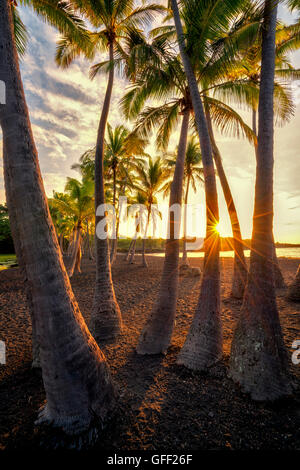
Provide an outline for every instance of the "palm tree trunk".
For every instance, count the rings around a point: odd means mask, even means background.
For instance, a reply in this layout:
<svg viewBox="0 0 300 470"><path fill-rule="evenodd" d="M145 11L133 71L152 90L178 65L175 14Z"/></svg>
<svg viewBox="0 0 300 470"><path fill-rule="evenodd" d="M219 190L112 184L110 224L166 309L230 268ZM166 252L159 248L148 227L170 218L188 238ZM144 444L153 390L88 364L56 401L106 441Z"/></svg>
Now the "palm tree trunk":
<svg viewBox="0 0 300 470"><path fill-rule="evenodd" d="M185 343L178 358L178 363L190 368L200 370L205 369L219 360L222 355L222 334L220 308L220 283L219 260L220 239L215 229L219 220L219 216L216 181L213 162L210 139L202 103L196 79L188 56L186 52L184 38L177 1L171 0L180 51L187 79L192 100L196 124L200 142L204 172L206 201L206 232L204 269L200 293L194 319Z"/></svg>
<svg viewBox="0 0 300 470"><path fill-rule="evenodd" d="M288 292L288 296L287 294L288 299L294 301L299 302L300 300L300 266L299 264L298 269L296 275L296 276L293 282L289 287Z"/></svg>
<svg viewBox="0 0 300 470"><path fill-rule="evenodd" d="M148 267L148 265L147 260L145 255L146 253L146 240L149 226L152 208L151 204L150 203L148 210L147 219L144 234L142 244L142 266L144 267ZM132 262L131 260L130 262Z"/></svg>
<svg viewBox="0 0 300 470"><path fill-rule="evenodd" d="M32 329L32 368L41 368L40 359L40 346L37 338L36 323L36 315L33 310L34 308L34 304L32 300L32 293L26 274L25 263L19 235L17 216L14 204L12 183L11 178L5 177L5 189L7 205L10 207L9 216L10 226L14 242L14 245L17 256L18 263L22 278L24 283L27 303L31 319ZM3 155L4 175L8 175L9 171L6 166L7 157L5 158L6 153L5 144L5 139L3 139Z"/></svg>
<svg viewBox="0 0 300 470"><path fill-rule="evenodd" d="M89 259L92 260L94 259L91 248L90 236L89 227L89 222L87 218L86 221L87 235L88 247Z"/></svg>
<svg viewBox="0 0 300 470"><path fill-rule="evenodd" d="M107 237L103 240L95 235L96 259L96 276L94 300L90 323L90 329L97 342L105 340L113 340L120 334L122 327L122 321L120 309L115 296L111 273L109 246ZM105 204L104 179L104 170L103 166L104 154L104 142L105 132L112 92L114 77L114 67L110 67L109 77L98 130L95 158L95 212L99 206ZM109 56L111 63L114 58L114 44L111 42L109 46ZM104 216L98 216L96 212L95 219L95 227L103 220Z"/></svg>
<svg viewBox="0 0 300 470"><path fill-rule="evenodd" d="M135 217L139 219L137 226L136 224L136 229L134 237L132 241L133 241L132 247L131 248L131 252L128 261L131 264L135 263L134 262L135 253L137 240L138 235L140 231L140 227L142 218L142 212L140 208L139 213Z"/></svg>
<svg viewBox="0 0 300 470"><path fill-rule="evenodd" d="M128 261L131 254L132 249L134 241L133 237L130 242L130 243L127 253L125 257L125 261Z"/></svg>
<svg viewBox="0 0 300 470"><path fill-rule="evenodd" d="M275 38L277 7L272 0L265 0L264 21L262 32L262 47L261 76L259 100L259 119L256 178L252 241L250 260L250 269L240 318L235 331L231 349L230 366L230 375L254 400L274 400L291 393L288 359L283 339L276 302L276 297L273 279L272 259L273 215L273 148L274 126L273 96L274 90L275 50Z"/></svg>
<svg viewBox="0 0 300 470"><path fill-rule="evenodd" d="M279 266L279 262L277 257L275 243L274 239L274 235L272 235L272 266L274 273L274 278L275 288L284 288L285 286L285 282L281 271ZM257 134L257 115L255 107L253 107L252 112L252 129L256 136ZM257 160L257 147L255 147L256 157Z"/></svg>
<svg viewBox="0 0 300 470"><path fill-rule="evenodd" d="M186 239L187 235L187 211L188 197L190 182L190 175L188 175L186 189L185 196L184 215L184 236L183 247L182 264L188 266L189 264L187 253L187 243Z"/></svg>
<svg viewBox="0 0 300 470"><path fill-rule="evenodd" d="M70 237L69 244L67 250L67 256L70 257L71 257L74 249L74 240L75 230L74 228Z"/></svg>
<svg viewBox="0 0 300 470"><path fill-rule="evenodd" d="M59 243L62 255L64 255L63 242L63 234L61 233L59 237Z"/></svg>
<svg viewBox="0 0 300 470"><path fill-rule="evenodd" d="M220 153L215 140L214 135L209 108L207 102L205 102L206 117L211 140L213 156L225 199L231 223L233 237L234 259L234 272L231 292L233 297L242 299L247 280L247 267L245 259L242 238L238 216L231 191L224 169Z"/></svg>
<svg viewBox="0 0 300 470"><path fill-rule="evenodd" d="M111 263L112 266L114 262L115 262L117 254L118 243L118 239L120 222L119 215L116 215L117 219L116 222L115 237L113 240L113 242L110 255Z"/></svg>
<svg viewBox="0 0 300 470"><path fill-rule="evenodd" d="M190 110L186 109L183 116L175 169L174 176L171 187L169 205L169 221L170 233L165 245L165 254L163 270L158 297L150 316L141 334L137 348L138 354L152 354L165 353L170 343L172 333L174 325L178 292L178 276L179 254L179 239L181 216L172 211L172 206L176 205L181 207L183 182L188 130L189 124Z"/></svg>
<svg viewBox="0 0 300 470"><path fill-rule="evenodd" d="M114 209L113 228L113 237L111 249L110 254L110 260L111 266L112 266L116 258L117 247L118 233L118 229L119 221L117 216L116 205L116 169L114 165L113 170L113 205Z"/></svg>
<svg viewBox="0 0 300 470"><path fill-rule="evenodd" d="M14 214L17 223L16 244L21 249L27 278L31 291L37 333L40 349L42 371L47 403L40 415L38 422L51 423L69 434L77 434L87 431L96 416L100 423L104 421L111 410L115 396L106 360L87 328L76 301L66 272L48 207L40 170L21 79L16 48L14 42L14 35L10 0L3 0L0 4L0 78L6 85L6 105L0 105L0 123L3 131L5 171L6 186L13 190L13 197L8 197L9 211Z"/></svg>
<svg viewBox="0 0 300 470"><path fill-rule="evenodd" d="M257 114L256 109L254 106L252 109L252 129L255 135L257 136Z"/></svg>
<svg viewBox="0 0 300 470"><path fill-rule="evenodd" d="M77 225L75 233L75 237L74 248L71 263L68 272L69 277L71 278L76 271L80 273L81 271L80 267L81 261L81 243L82 239L81 234L81 226Z"/></svg>
<svg viewBox="0 0 300 470"><path fill-rule="evenodd" d="M128 261L130 265L134 263L134 259L135 255L136 245L137 240L136 237L133 241L133 243L130 256Z"/></svg>

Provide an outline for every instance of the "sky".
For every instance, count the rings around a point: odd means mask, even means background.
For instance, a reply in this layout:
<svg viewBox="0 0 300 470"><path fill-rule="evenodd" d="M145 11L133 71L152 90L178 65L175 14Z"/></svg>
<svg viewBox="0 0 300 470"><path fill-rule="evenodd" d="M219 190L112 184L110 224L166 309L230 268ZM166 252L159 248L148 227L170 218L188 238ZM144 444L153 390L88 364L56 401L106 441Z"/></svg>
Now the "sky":
<svg viewBox="0 0 300 470"><path fill-rule="evenodd" d="M77 60L66 70L58 69L54 62L55 49L58 35L54 29L46 25L27 8L21 8L21 15L30 35L27 53L21 64L21 72L35 140L38 150L41 169L47 195L51 198L53 190L63 191L67 176L79 177L78 173L71 169L71 165L77 162L81 154L95 145L97 129L106 86L106 75L100 75L93 81L89 80L88 73L90 64L83 59ZM300 138L300 81L293 84L296 107L295 115L288 124L275 130L274 204L274 232L275 240L281 242L300 243L300 160L299 156ZM224 167L230 184L240 220L243 238L251 238L255 177L255 159L253 147L246 141L222 135L216 132L216 138L223 160ZM205 230L204 191L201 185L196 194L191 193L190 202L198 206L200 217L191 218L188 228L188 235L204 236ZM114 126L119 124L132 125L121 116L119 102L128 84L125 80L117 77L114 87L109 117L109 122ZM230 224L221 188L218 181L218 189L220 209L220 231L222 236L231 236ZM2 148L0 143L0 202L5 201L3 173ZM280 6L279 17L286 22L290 22L294 19L284 6ZM169 151L175 151L179 135L177 130L170 139ZM294 67L300 68L300 51L291 56ZM245 121L251 126L251 116L245 109L238 109ZM154 156L156 152L152 143L147 151ZM167 201L159 197L159 203L167 206ZM158 233L163 236L166 230L158 227Z"/></svg>

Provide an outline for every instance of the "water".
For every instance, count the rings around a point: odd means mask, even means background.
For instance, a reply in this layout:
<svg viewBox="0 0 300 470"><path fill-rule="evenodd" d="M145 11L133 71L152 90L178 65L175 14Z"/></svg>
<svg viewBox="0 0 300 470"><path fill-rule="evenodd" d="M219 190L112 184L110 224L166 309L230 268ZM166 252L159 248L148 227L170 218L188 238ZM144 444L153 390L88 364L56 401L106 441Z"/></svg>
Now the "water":
<svg viewBox="0 0 300 470"><path fill-rule="evenodd" d="M289 247L287 248L276 248L276 251L277 257L293 258L297 259L298 257L300 260L300 247ZM188 255L191 259L192 258L204 257L204 252L189 252ZM234 256L234 252L232 251L221 251L220 254L221 257L232 257ZM244 250L244 254L246 258L250 256L250 250ZM158 256L163 257L165 253L156 253L151 255L155 256Z"/></svg>

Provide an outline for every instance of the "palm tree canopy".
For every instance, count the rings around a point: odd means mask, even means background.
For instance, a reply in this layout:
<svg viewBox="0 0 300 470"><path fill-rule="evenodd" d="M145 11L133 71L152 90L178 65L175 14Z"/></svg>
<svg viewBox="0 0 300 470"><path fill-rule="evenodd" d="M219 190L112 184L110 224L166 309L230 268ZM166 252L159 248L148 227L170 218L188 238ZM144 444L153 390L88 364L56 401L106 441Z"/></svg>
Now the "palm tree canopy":
<svg viewBox="0 0 300 470"><path fill-rule="evenodd" d="M114 64L109 61L103 61L95 64L91 69L91 79L100 71L109 71L110 67L118 65L121 70L123 62L127 60L130 51L143 40L143 34L139 28L143 26L150 25L157 13L161 13L166 10L162 5L153 4L136 7L134 0L125 1L123 0L108 0L96 2L92 0L72 0L70 2L74 10L85 18L92 26L92 30L88 32L89 38L86 42L79 41L71 34L67 34L59 40L57 47L56 60L61 67L68 67L76 57L82 55L89 59L93 59L97 53L106 52L110 44L114 44ZM126 72L129 73L128 69L125 67Z"/></svg>
<svg viewBox="0 0 300 470"><path fill-rule="evenodd" d="M80 225L84 219L93 217L94 205L93 197L94 193L94 184L92 180L87 179L83 179L82 182L74 178L68 178L65 187L65 193L60 193L54 192L53 198L49 199L49 203L52 208L58 210L62 216L70 217L73 219L74 223Z"/></svg>
<svg viewBox="0 0 300 470"><path fill-rule="evenodd" d="M137 162L135 169L138 176L138 186L135 187L138 191L144 198L146 205L151 205L156 203L156 198L157 194L163 190L163 185L169 176L169 172L163 159L159 157L153 158L149 157L149 158L142 161Z"/></svg>
<svg viewBox="0 0 300 470"><path fill-rule="evenodd" d="M186 186L188 181L196 193L199 185L204 183L203 171L202 162L202 157L200 147L198 140L195 135L191 135L188 139L186 153L184 169L184 185ZM166 159L166 163L173 171L175 167L177 152L170 157ZM172 175L169 181L164 185L163 189L164 193L165 198L169 193L172 181Z"/></svg>

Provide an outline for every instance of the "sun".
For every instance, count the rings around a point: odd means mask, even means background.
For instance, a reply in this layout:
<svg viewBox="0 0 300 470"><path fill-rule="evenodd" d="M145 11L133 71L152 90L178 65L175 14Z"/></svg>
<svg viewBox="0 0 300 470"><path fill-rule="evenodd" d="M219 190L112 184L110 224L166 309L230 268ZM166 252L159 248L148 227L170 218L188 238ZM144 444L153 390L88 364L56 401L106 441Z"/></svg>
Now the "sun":
<svg viewBox="0 0 300 470"><path fill-rule="evenodd" d="M221 235L221 234L220 230L221 232L220 222L216 224L214 228L214 231L220 235Z"/></svg>
<svg viewBox="0 0 300 470"><path fill-rule="evenodd" d="M226 224L226 223L220 221L220 222L217 223L214 228L214 231L219 234L219 236L223 237L227 237L231 236L230 225L229 228Z"/></svg>

